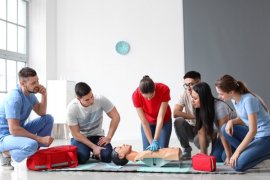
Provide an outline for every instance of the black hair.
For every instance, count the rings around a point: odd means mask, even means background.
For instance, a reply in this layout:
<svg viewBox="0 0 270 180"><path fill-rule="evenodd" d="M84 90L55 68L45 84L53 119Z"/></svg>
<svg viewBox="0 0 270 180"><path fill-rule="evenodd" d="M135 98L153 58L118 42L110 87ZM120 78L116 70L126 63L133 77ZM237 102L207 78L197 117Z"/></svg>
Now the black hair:
<svg viewBox="0 0 270 180"><path fill-rule="evenodd" d="M143 76L143 77L141 81L140 80L139 88L142 94L144 94L153 93L155 89L155 84L151 78L147 75Z"/></svg>
<svg viewBox="0 0 270 180"><path fill-rule="evenodd" d="M25 67L21 69L18 74L20 80L22 80L24 78L33 77L37 75L36 71L33 69L29 67Z"/></svg>
<svg viewBox="0 0 270 180"><path fill-rule="evenodd" d="M87 84L83 82L80 82L76 84L75 87L75 92L77 96L81 98L82 97L88 94L91 90L90 86Z"/></svg>
<svg viewBox="0 0 270 180"><path fill-rule="evenodd" d="M183 79L190 78L196 80L201 80L201 76L199 72L195 71L191 71L187 72L184 76Z"/></svg>
<svg viewBox="0 0 270 180"><path fill-rule="evenodd" d="M200 102L200 107L195 109L196 123L196 129L197 131L201 129L202 127L203 126L206 130L207 133L211 138L214 132L213 128L213 124L215 117L215 111L214 102L216 98L213 97L210 86L206 83L204 81L193 86L193 90L198 94Z"/></svg>
<svg viewBox="0 0 270 180"><path fill-rule="evenodd" d="M121 159L120 160L119 155L115 150L114 148L111 155L112 161L113 163L117 165L122 166L126 165L128 162L128 161L125 157Z"/></svg>

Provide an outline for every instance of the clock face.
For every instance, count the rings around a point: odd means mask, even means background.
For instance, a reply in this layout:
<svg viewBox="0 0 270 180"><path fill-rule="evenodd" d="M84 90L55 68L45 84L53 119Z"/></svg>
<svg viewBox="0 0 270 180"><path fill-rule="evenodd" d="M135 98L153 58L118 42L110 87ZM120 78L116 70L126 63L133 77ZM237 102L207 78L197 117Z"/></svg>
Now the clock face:
<svg viewBox="0 0 270 180"><path fill-rule="evenodd" d="M124 55L128 54L129 50L130 50L130 46L128 42L124 41L120 41L116 44L115 48L117 52L118 53L122 55Z"/></svg>

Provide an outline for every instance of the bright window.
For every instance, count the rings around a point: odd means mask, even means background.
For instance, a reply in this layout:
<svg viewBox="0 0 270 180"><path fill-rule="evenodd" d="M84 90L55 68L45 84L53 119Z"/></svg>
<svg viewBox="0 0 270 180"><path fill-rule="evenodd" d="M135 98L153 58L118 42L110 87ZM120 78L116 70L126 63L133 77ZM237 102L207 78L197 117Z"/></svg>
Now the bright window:
<svg viewBox="0 0 270 180"><path fill-rule="evenodd" d="M11 89L15 87L18 82L18 77L17 73L21 68L26 66L28 59L28 0L0 0L0 101L7 92Z"/></svg>

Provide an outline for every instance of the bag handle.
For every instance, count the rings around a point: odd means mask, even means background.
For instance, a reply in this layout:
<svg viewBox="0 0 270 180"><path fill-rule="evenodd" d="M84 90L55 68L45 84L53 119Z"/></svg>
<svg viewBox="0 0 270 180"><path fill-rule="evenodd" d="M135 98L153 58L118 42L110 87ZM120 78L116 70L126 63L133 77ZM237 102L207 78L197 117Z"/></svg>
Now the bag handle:
<svg viewBox="0 0 270 180"><path fill-rule="evenodd" d="M65 151L65 155L68 160L68 167L74 167L78 166L78 161L76 151L73 150L75 149L70 148L68 149L63 150Z"/></svg>
<svg viewBox="0 0 270 180"><path fill-rule="evenodd" d="M76 153L75 155L76 152L70 150L70 151L67 152L67 155L70 160L68 162L68 166L71 167L76 167L78 165L78 161L76 157Z"/></svg>
<svg viewBox="0 0 270 180"><path fill-rule="evenodd" d="M47 159L46 163L48 163L46 165L47 169L52 169L51 156L51 155L49 152L47 155Z"/></svg>
<svg viewBox="0 0 270 180"><path fill-rule="evenodd" d="M75 149L68 148L70 149L65 149L66 153L65 153L67 158L69 159L68 162L68 167L76 167L78 164L77 156L76 151L73 150ZM51 149L51 152L47 154L47 163L46 165L48 169L52 169L51 156L51 154L58 152L60 152L64 150L59 150ZM72 162L73 160L73 164Z"/></svg>

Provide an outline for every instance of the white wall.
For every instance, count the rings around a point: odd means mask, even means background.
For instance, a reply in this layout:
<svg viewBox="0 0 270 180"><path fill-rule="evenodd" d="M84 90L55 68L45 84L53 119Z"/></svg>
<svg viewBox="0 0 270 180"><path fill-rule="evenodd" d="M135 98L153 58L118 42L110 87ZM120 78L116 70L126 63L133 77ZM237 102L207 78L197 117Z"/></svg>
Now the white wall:
<svg viewBox="0 0 270 180"><path fill-rule="evenodd" d="M56 59L56 44L57 46L56 37L56 30L57 26L56 21L56 0L33 0L29 2L29 57L28 66L33 68L37 71L40 83L46 87L48 79L56 79L57 66ZM30 114L30 119L37 117L36 113L32 111L31 116ZM38 98L42 97L38 94Z"/></svg>
<svg viewBox="0 0 270 180"><path fill-rule="evenodd" d="M56 60L57 62L56 55L57 51L56 30L57 26L56 21L56 0L32 0L29 4L29 57L28 66L33 67L37 72L41 83L45 86L48 79L56 79L57 76L56 71L57 73Z"/></svg>
<svg viewBox="0 0 270 180"><path fill-rule="evenodd" d="M132 103L131 96L143 75L148 74L155 82L162 82L168 85L171 89L171 95L172 99L170 103L172 110L181 90L181 81L184 71L182 1L176 0L135 0L137 1L125 0L57 0L56 9L56 51L56 79L63 79L77 81L85 81L90 85L94 93L105 95L115 104L121 116L121 122L114 138L122 140L128 139L135 140L141 139L140 130L140 122ZM121 40L129 41L131 48L130 53L126 55L120 55L115 52L115 44ZM106 117L104 123L107 130L109 122ZM47 67L47 73L51 70Z"/></svg>
<svg viewBox="0 0 270 180"><path fill-rule="evenodd" d="M29 57L28 66L33 67L38 73L40 81L44 84L46 81L46 0L40 0L38 1L31 1L29 4Z"/></svg>

